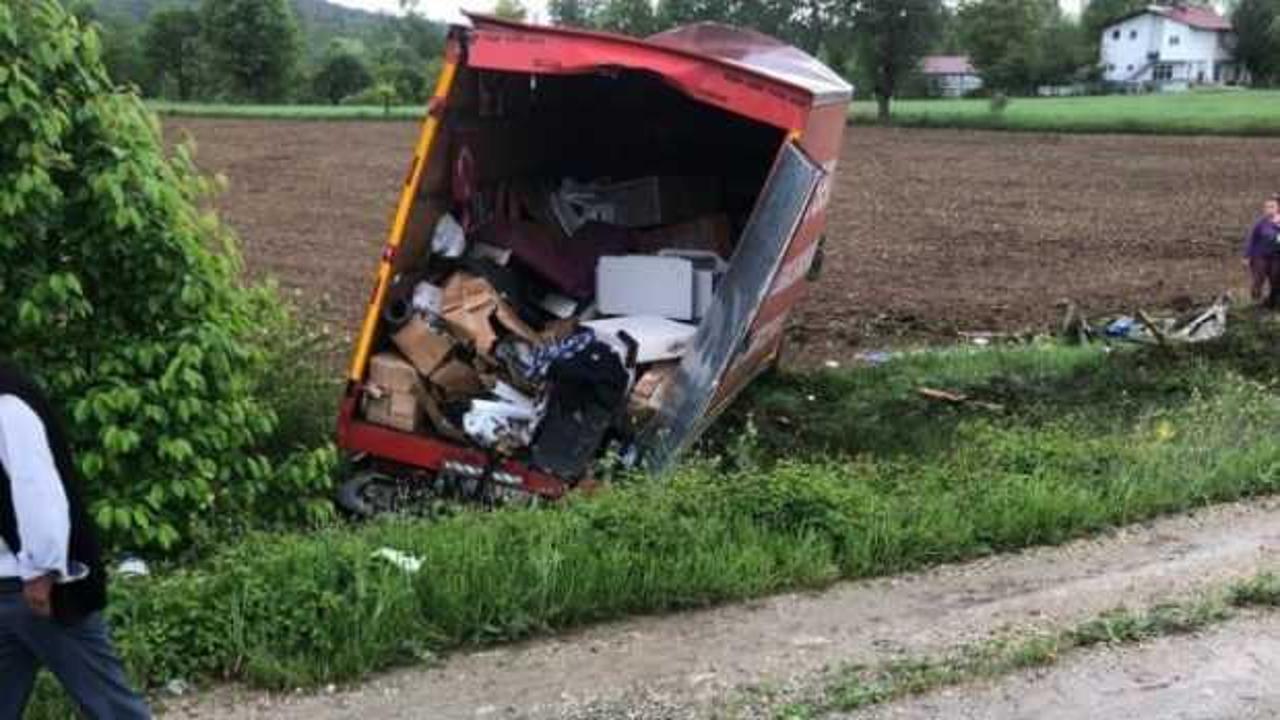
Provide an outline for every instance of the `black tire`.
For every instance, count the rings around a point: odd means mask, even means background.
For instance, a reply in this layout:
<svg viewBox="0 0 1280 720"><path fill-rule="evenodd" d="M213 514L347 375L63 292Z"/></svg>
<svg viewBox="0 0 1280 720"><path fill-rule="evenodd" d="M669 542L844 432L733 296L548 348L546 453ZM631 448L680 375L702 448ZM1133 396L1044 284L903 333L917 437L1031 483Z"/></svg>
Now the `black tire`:
<svg viewBox="0 0 1280 720"><path fill-rule="evenodd" d="M395 512L400 509L404 494L403 484L396 478L374 470L365 469L356 471L340 485L335 499L340 508L356 517L371 518L380 514Z"/></svg>

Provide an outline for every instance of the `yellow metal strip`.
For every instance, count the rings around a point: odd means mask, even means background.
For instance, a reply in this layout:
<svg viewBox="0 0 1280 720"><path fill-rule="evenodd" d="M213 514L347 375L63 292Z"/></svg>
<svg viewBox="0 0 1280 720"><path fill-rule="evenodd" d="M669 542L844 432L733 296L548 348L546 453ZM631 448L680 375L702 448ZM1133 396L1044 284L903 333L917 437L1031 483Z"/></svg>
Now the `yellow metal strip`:
<svg viewBox="0 0 1280 720"><path fill-rule="evenodd" d="M414 163L411 174L403 191L386 247L394 252L402 244L410 213L419 191L420 185L440 123L439 118L431 114L429 109L417 146ZM358 383L363 377L392 274L393 253L384 253L378 268L375 290L365 316L349 371L349 379ZM444 64L434 93L432 106L445 102L449 95L457 72L457 62L450 60Z"/></svg>

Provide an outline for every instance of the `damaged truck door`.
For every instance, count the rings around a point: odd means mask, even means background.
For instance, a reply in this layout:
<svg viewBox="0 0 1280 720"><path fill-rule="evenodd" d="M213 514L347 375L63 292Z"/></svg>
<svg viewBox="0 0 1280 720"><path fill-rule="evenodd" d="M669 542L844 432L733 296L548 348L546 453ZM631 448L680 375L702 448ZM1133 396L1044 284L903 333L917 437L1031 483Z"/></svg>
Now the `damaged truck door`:
<svg viewBox="0 0 1280 720"><path fill-rule="evenodd" d="M590 479L594 462L607 453L657 472L669 466L756 375L776 361L788 312L802 298L825 219L826 196L839 151L850 89L835 73L804 53L758 33L709 24L679 28L644 40L472 16L472 26L452 29L444 68L414 156L355 349L339 416L338 441L356 471L340 493L344 505L360 514L391 510L423 497L454 497L485 502L555 498Z"/></svg>

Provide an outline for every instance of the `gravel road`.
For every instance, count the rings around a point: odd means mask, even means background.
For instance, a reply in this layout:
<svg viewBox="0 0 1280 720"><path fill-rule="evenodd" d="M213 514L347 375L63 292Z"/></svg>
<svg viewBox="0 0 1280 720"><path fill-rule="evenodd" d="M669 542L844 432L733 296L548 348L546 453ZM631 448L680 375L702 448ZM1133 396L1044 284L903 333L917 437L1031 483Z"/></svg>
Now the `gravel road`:
<svg viewBox="0 0 1280 720"><path fill-rule="evenodd" d="M904 655L922 655L1012 629L1068 625L1123 604L1133 607L1184 596L1275 565L1280 546L1280 502L1263 501L1222 506L1121 530L1102 537L903 576L842 584L820 593L783 595L747 604L669 616L630 619L548 639L454 655L436 667L409 669L383 675L362 685L314 694L268 695L229 686L172 705L166 717L217 720L260 718L305 718L309 720L430 718L437 720L484 718L686 718L727 716L752 687L785 688L816 682L824 670L846 662L873 664ZM1080 674L1078 682L1063 681L1060 702L1066 708L1088 708L1099 692ZM1229 645L1214 645L1222 662L1231 663ZM933 717L923 704L916 714L903 717ZM1032 717L1013 707L1008 717Z"/></svg>

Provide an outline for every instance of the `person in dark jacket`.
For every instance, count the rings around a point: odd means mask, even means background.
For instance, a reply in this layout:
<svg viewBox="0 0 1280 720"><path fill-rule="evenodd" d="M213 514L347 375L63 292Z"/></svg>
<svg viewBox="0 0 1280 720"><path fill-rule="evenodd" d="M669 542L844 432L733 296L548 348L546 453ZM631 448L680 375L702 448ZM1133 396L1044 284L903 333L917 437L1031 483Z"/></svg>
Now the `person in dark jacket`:
<svg viewBox="0 0 1280 720"><path fill-rule="evenodd" d="M129 686L122 664L114 651L101 612L106 604L106 574L101 552L77 482L75 464L59 417L37 385L22 373L0 362L0 720L21 719L30 696L38 669L45 666L58 680L86 716L94 720L132 720L151 717L145 701Z"/></svg>
<svg viewBox="0 0 1280 720"><path fill-rule="evenodd" d="M1263 214L1253 226L1246 238L1244 249L1244 261L1250 275L1251 287L1251 296L1254 301L1263 301L1264 287L1267 287L1266 307L1276 307L1280 300L1280 217L1280 194L1266 201Z"/></svg>

